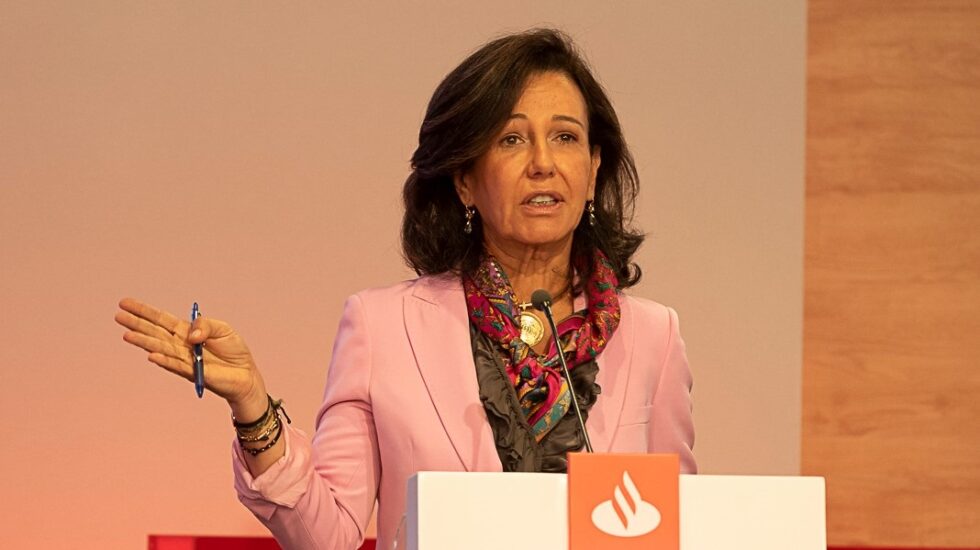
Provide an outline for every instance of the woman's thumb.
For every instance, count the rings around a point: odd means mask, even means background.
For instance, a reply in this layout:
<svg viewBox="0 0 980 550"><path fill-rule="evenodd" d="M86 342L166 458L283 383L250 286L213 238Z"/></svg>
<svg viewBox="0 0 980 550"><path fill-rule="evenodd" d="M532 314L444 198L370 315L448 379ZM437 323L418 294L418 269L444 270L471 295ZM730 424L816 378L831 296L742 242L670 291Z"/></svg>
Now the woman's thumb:
<svg viewBox="0 0 980 550"><path fill-rule="evenodd" d="M199 318L192 323L187 339L188 343L193 344L198 344L202 343L212 336L214 325L209 319Z"/></svg>

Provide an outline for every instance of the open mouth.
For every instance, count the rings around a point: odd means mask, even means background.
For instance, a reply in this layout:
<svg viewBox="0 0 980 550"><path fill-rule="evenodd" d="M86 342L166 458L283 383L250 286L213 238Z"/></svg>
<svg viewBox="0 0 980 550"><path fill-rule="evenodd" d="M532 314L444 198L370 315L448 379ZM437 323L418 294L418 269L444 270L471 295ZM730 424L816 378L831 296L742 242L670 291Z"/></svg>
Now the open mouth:
<svg viewBox="0 0 980 550"><path fill-rule="evenodd" d="M531 197L525 201L525 204L536 207L544 207L557 205L562 200L558 197L550 194L539 194Z"/></svg>

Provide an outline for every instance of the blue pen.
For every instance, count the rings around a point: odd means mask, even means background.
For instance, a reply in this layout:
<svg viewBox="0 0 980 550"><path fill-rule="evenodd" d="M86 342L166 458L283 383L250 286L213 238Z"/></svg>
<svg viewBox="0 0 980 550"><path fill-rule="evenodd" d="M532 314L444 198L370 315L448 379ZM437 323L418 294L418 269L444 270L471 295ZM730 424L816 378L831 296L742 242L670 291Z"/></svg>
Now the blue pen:
<svg viewBox="0 0 980 550"><path fill-rule="evenodd" d="M198 397L202 399L205 386L204 381L203 346L203 344L195 344L194 349L193 366L195 387ZM198 303L194 302L192 307L191 318L192 323L201 316Z"/></svg>

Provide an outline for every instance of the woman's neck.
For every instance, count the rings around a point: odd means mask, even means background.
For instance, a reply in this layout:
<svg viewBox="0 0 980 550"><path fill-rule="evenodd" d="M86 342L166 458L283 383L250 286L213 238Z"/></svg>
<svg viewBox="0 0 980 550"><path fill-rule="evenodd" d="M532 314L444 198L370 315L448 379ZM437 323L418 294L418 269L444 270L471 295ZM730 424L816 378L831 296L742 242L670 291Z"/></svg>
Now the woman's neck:
<svg viewBox="0 0 980 550"><path fill-rule="evenodd" d="M518 300L525 302L530 301L531 294L537 289L545 289L555 297L567 290L570 283L570 267L571 239L566 243L558 243L554 245L535 247L514 247L498 246L489 239L485 244L487 251L492 254L506 274Z"/></svg>

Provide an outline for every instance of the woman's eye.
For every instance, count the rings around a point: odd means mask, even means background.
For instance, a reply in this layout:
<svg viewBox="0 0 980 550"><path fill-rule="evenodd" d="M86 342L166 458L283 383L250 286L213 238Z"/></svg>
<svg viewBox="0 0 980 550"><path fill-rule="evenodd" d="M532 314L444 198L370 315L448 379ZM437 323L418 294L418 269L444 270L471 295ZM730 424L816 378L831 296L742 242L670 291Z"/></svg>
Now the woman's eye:
<svg viewBox="0 0 980 550"><path fill-rule="evenodd" d="M505 136L501 140L501 144L507 146L514 146L519 144L522 140L520 136L514 134L510 134Z"/></svg>
<svg viewBox="0 0 980 550"><path fill-rule="evenodd" d="M571 133L562 133L557 136L558 141L565 143L572 143L577 141L578 139L576 135Z"/></svg>

